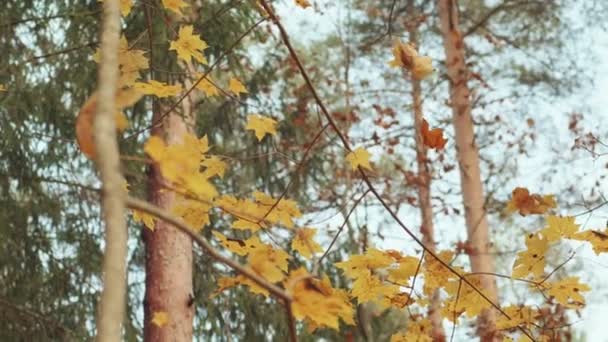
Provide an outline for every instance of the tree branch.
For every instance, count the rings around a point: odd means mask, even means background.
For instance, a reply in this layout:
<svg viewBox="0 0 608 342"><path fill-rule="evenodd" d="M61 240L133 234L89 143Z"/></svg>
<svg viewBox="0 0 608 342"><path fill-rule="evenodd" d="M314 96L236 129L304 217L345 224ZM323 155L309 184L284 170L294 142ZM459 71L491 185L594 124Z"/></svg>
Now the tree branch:
<svg viewBox="0 0 608 342"><path fill-rule="evenodd" d="M295 331L295 322L291 308L292 297L283 289L271 283L250 269L244 266L232 259L223 255L217 250L204 238L198 234L194 228L189 226L184 222L162 209L147 202L130 197L127 197L126 202L129 208L145 212L163 220L171 224L183 233L186 234L207 253L215 260L228 266L240 274L250 279L258 285L267 290L272 294L282 300L287 307L288 319L290 323L290 333L292 336L292 341L296 341Z"/></svg>
<svg viewBox="0 0 608 342"><path fill-rule="evenodd" d="M119 154L114 116L116 110L115 99L119 74L118 54L120 31L120 9L118 0L104 0L104 10L103 27L101 37L101 61L98 73L98 101L94 123L94 137L97 159L97 165L102 183L102 197L103 217L105 224L105 248L103 264L103 288L100 300L97 321L97 341L110 342L122 340L122 324L125 312L126 290L127 225L124 218L125 200L126 192L123 188L124 180L121 174Z"/></svg>

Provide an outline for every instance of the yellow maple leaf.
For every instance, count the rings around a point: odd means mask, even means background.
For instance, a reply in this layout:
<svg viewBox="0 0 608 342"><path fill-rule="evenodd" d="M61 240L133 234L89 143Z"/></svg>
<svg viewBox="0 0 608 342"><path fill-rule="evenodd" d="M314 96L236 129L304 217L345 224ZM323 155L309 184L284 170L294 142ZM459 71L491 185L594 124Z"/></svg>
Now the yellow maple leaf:
<svg viewBox="0 0 608 342"><path fill-rule="evenodd" d="M181 85L169 85L165 83L154 80L151 80L145 83L143 82L134 82L134 88L139 91L143 94L150 95L154 95L161 98L166 97L175 96L180 93L181 89Z"/></svg>
<svg viewBox="0 0 608 342"><path fill-rule="evenodd" d="M471 287L470 285L460 281L460 279L451 281L445 284L444 288L450 296L450 298L444 302L442 310L443 317L453 322L457 317L464 313L470 318L477 316L485 309L489 308L492 305L480 295L476 290L479 290L487 296L489 294L484 291L479 277L474 275L468 275L467 278L476 288Z"/></svg>
<svg viewBox="0 0 608 342"><path fill-rule="evenodd" d="M138 223L143 223L145 227L149 228L150 230L154 230L156 218L148 213L136 210L132 210L132 216L134 221Z"/></svg>
<svg viewBox="0 0 608 342"><path fill-rule="evenodd" d="M164 178L171 182L178 190L182 190L187 193L196 195L198 200L203 200L210 201L217 195L217 191L204 172L201 172L201 161L206 158L205 154L209 148L206 136L199 139L195 136L191 134L185 134L182 138L183 142L178 142L167 146L158 136L151 136L144 146L144 150L153 160L159 164L160 171Z"/></svg>
<svg viewBox="0 0 608 342"><path fill-rule="evenodd" d="M523 278L533 273L534 277L540 277L543 273L546 262L545 255L549 247L549 241L538 233L536 234L529 234L526 238L527 251L519 252L513 266L512 275L513 278Z"/></svg>
<svg viewBox="0 0 608 342"><path fill-rule="evenodd" d="M292 248L297 251L305 258L309 258L315 253L322 251L321 246L312 239L316 233L316 229L312 228L301 228L296 230L296 234L294 238L291 243Z"/></svg>
<svg viewBox="0 0 608 342"><path fill-rule="evenodd" d="M254 130L256 137L260 142L267 134L276 135L276 130L277 122L271 118L255 114L253 115L247 115L247 121L246 130Z"/></svg>
<svg viewBox="0 0 608 342"><path fill-rule="evenodd" d="M549 242L560 240L562 238L570 238L578 232L579 226L575 222L575 217L568 217L555 216L551 215L546 218L547 223L547 227L541 230L541 234L546 237Z"/></svg>
<svg viewBox="0 0 608 342"><path fill-rule="evenodd" d="M193 25L186 25L181 27L180 27L177 40L171 41L169 50L174 50L178 53L178 58L188 63L192 61L190 60L193 58L202 64L207 65L208 63L202 52L208 47L207 43L198 36L193 34Z"/></svg>
<svg viewBox="0 0 608 342"><path fill-rule="evenodd" d="M389 62L389 65L393 67L402 67L410 71L415 78L421 80L433 73L432 58L425 56L419 56L414 46L408 43L403 43L398 38L394 43L392 51L394 59Z"/></svg>
<svg viewBox="0 0 608 342"><path fill-rule="evenodd" d="M183 16L183 13L181 12L181 8L188 7L189 7L189 4L182 0L162 0L162 5L163 3L164 8L168 9L180 16Z"/></svg>
<svg viewBox="0 0 608 342"><path fill-rule="evenodd" d="M229 90L235 94L238 95L241 93L248 93L248 92L244 85L236 78L230 78L229 83Z"/></svg>
<svg viewBox="0 0 608 342"><path fill-rule="evenodd" d="M419 262L419 258L411 257L412 256L407 256L399 259L397 268L390 268L388 271L389 274L388 279L393 282L404 285L408 283L409 279L415 275L418 268Z"/></svg>
<svg viewBox="0 0 608 342"><path fill-rule="evenodd" d="M591 244L594 251L597 255L608 252L608 229L602 232L598 230L589 230L583 231L573 235L571 238L572 239L589 242Z"/></svg>
<svg viewBox="0 0 608 342"><path fill-rule="evenodd" d="M131 48L124 34L119 41L118 58L120 70L119 86L131 86L140 76L140 71L149 68L149 61L144 55L146 51ZM94 55L93 58L98 64L100 61L100 51L98 48Z"/></svg>
<svg viewBox="0 0 608 342"><path fill-rule="evenodd" d="M540 286L545 290L547 294L554 297L556 301L565 306L571 308L579 308L585 305L585 300L581 293L582 292L586 292L592 290L589 286L583 283L580 283L578 277L568 277L559 281L550 283L544 283Z"/></svg>
<svg viewBox="0 0 608 342"><path fill-rule="evenodd" d="M423 291L426 295L431 295L435 290L443 287L457 277L451 271L435 258L426 253L422 270L425 279ZM454 257L454 252L445 250L436 253L437 257L443 261L444 263L451 264ZM453 269L459 273L463 273L462 268L453 266Z"/></svg>
<svg viewBox="0 0 608 342"><path fill-rule="evenodd" d="M369 160L370 156L371 156L369 152L361 147L359 147L353 151L347 153L346 160L350 163L352 171L356 169L360 166L367 169L372 170Z"/></svg>
<svg viewBox="0 0 608 342"><path fill-rule="evenodd" d="M350 325L354 325L353 313L354 311L346 292L340 289L333 288L327 276L325 276L321 279L313 278L304 268L300 268L292 271L284 282L285 289L293 298L291 305L294 316L300 320L305 319L313 328L325 326L339 331L339 319Z"/></svg>
<svg viewBox="0 0 608 342"><path fill-rule="evenodd" d="M288 269L288 263L289 255L284 251L280 249L276 249L264 244L265 248L260 248L250 251L248 258L249 265L254 271L262 276L270 282L278 282L283 280Z"/></svg>
<svg viewBox="0 0 608 342"><path fill-rule="evenodd" d="M167 312L163 311L156 311L153 313L153 317L151 321L152 323L153 324L159 327L163 327L165 325L169 322L169 316Z"/></svg>
<svg viewBox="0 0 608 342"><path fill-rule="evenodd" d="M215 176L222 177L224 176L227 167L226 163L219 158L215 156L208 156L201 162L201 166L205 168L203 173L206 178L211 178Z"/></svg>
<svg viewBox="0 0 608 342"><path fill-rule="evenodd" d="M369 248L364 255L351 255L349 260L341 262L335 263L335 266L343 270L344 274L350 278L355 279L361 277L365 277L373 270L381 268L386 268L395 262L395 259L388 254L373 248Z"/></svg>
<svg viewBox="0 0 608 342"><path fill-rule="evenodd" d="M277 203L278 200L262 192L257 191L253 193L256 203L258 206L254 215L260 219L264 216L266 216L266 220L273 223L282 224L288 228L292 228L294 224L293 219L301 217L302 215L295 201L289 199L283 198Z"/></svg>
<svg viewBox="0 0 608 342"><path fill-rule="evenodd" d="M307 0L295 0L296 5L302 8L306 9L306 8L311 6L310 2Z"/></svg>
<svg viewBox="0 0 608 342"><path fill-rule="evenodd" d="M391 336L390 342L433 342L432 330L432 326L430 320L426 319L418 319L410 323L408 320L407 331L404 333L398 333Z"/></svg>
<svg viewBox="0 0 608 342"><path fill-rule="evenodd" d="M368 271L362 276L360 276L353 282L351 292L353 297L357 298L358 303L375 302L376 304L385 305L389 303L385 301L400 293L400 289L398 285L394 285L389 283L386 283L379 279L377 275L373 275Z"/></svg>
<svg viewBox="0 0 608 342"><path fill-rule="evenodd" d="M181 197L171 209L171 213L181 218L191 227L198 230L202 229L206 225L210 223L209 214L209 210L211 209L211 205L203 202Z"/></svg>
<svg viewBox="0 0 608 342"><path fill-rule="evenodd" d="M207 76L199 82L196 86L196 88L202 91L205 95L210 97L215 96L219 96L220 92L219 88L215 86L214 81L209 77L211 76ZM201 77L201 75L197 75L197 79Z"/></svg>
<svg viewBox="0 0 608 342"><path fill-rule="evenodd" d="M536 320L537 315L539 314L538 310L529 306L525 306L511 305L502 309L509 317L501 315L497 317L496 326L496 330L506 330L516 328L521 325L529 325L533 324Z"/></svg>
<svg viewBox="0 0 608 342"><path fill-rule="evenodd" d="M133 4L133 0L120 0L119 2L121 14L124 17L128 16L131 11ZM103 3L103 0L98 0L98 1Z"/></svg>
<svg viewBox="0 0 608 342"><path fill-rule="evenodd" d="M229 238L222 234L216 231L213 231L212 234L220 241L223 246L232 252L240 256L244 256L250 253L251 251L263 249L265 245L261 242L257 236L252 236L251 238L244 240Z"/></svg>

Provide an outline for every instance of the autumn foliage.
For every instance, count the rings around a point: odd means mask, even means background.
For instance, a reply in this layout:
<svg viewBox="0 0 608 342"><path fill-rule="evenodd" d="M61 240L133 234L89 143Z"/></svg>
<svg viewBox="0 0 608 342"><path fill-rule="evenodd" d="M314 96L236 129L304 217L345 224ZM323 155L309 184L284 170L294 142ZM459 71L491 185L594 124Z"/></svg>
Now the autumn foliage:
<svg viewBox="0 0 608 342"><path fill-rule="evenodd" d="M316 240L317 227L301 226L302 211L287 191L276 198L253 187L249 195L224 194L218 187L229 170L229 163L222 155L216 155L206 136L186 134L180 142L169 144L159 136L150 136L141 147L146 155L146 162L156 164L166 182L166 191L177 193L178 199L170 212L196 231L210 230L213 242L221 251L237 260L242 260L245 267L280 289L288 296L291 315L304 323L310 331L323 328L338 330L357 324L355 313L358 304L370 304L379 309L407 310L410 314L407 329L392 336L392 341L430 341L430 321L420 312L426 312L433 292L441 293L440 316L454 326L478 316L484 310L494 310L497 314L496 330L499 335L523 336L531 340L547 340L546 332L537 323L543 307L493 302L486 296L478 275L469 272L466 266L455 262L456 254L450 250L442 250L435 253L420 245L420 254L368 247L363 253L350 255L333 265L350 281L345 288L336 287L328 276L313 266L318 256L327 248ZM585 305L584 294L592 289L574 275L555 280L554 270L548 267L547 258L560 242L571 240L588 242L597 254L608 251L608 232L596 230L581 230L574 217L553 215L557 203L552 195L532 194L527 188L515 188L505 210L509 213L517 212L521 215L544 215L544 226L525 235L524 247L518 251L510 274L499 275L527 285L530 292L552 299L543 304L549 307L557 303L568 309L578 310ZM249 92L240 80L230 75L224 85L210 77L205 52L209 47L191 25L181 25L166 54L176 57L184 68L194 66L196 72L186 74L192 88L185 88L181 83L142 79L142 73L150 67L145 51L133 49L123 36L119 52L121 89L116 96L116 122L120 132L128 126L123 110L143 98L166 98L179 103L190 91L197 90L204 96L246 96ZM390 63L421 81L434 71L430 57L420 56L413 45L396 40L392 50L393 59ZM94 159L93 126L97 97L94 93L83 105L76 121L76 135L81 151L89 158ZM250 134L252 143L281 140L278 127L282 124L267 114L247 114L244 129ZM367 172L374 170L373 155L362 146L351 148L346 144L343 159L336 161L336 168L347 169L367 181ZM227 272L217 279L216 297L238 286L245 286L253 296L272 297L268 287L243 274ZM437 151L444 150L447 142L442 128L430 128L427 121L423 120L420 129L424 145ZM133 219L151 230L158 219L153 213L133 209ZM277 229L292 237L288 246L280 246L267 239L266 234L272 229ZM210 227L212 213L232 222L227 234ZM166 9L179 15L189 6L184 1L162 1ZM161 328L173 319L161 310L153 314L153 323ZM129 15L131 7L124 0L123 15ZM295 1L302 9L311 6L307 1ZM373 187L368 188L380 199Z"/></svg>

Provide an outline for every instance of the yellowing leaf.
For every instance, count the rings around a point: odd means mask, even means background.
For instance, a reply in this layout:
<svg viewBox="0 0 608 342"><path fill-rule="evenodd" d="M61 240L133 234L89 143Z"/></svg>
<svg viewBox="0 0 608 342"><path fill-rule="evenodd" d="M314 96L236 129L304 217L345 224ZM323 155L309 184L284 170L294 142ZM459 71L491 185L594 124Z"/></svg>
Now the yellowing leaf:
<svg viewBox="0 0 608 342"><path fill-rule="evenodd" d="M208 142L206 137L198 139L192 134L187 134L182 137L183 141L166 146L163 140L153 135L144 146L144 150L148 153L153 160L158 163L162 176L178 189L197 196L197 200L210 201L217 195L217 191L205 173L201 169L201 162L207 158L204 154L209 150Z"/></svg>
<svg viewBox="0 0 608 342"><path fill-rule="evenodd" d="M351 152L347 154L346 159L350 164L352 171L356 169L360 166L367 169L372 170L369 160L370 156L370 153L362 147L358 147L358 148Z"/></svg>
<svg viewBox="0 0 608 342"><path fill-rule="evenodd" d="M538 194L530 194L529 189L518 187L512 191L512 198L505 210L510 213L512 212L519 211L520 215L525 216L531 214L543 214L552 208L556 208L556 203L553 195L548 195L542 196Z"/></svg>
<svg viewBox="0 0 608 342"><path fill-rule="evenodd" d="M249 253L248 260L250 266L254 271L262 276L270 282L278 282L283 280L288 269L288 263L289 255L284 251L280 249L275 249L267 245L266 248L255 249Z"/></svg>
<svg viewBox="0 0 608 342"><path fill-rule="evenodd" d="M474 288L463 282L461 284L460 279L448 282L444 287L450 297L444 304L442 311L443 317L453 322L456 318L465 312L467 317L471 318L479 315L484 309L488 308L492 305L480 295L475 289L479 290L487 296L489 295L485 290L484 292L479 276L470 275L466 278L476 287Z"/></svg>
<svg viewBox="0 0 608 342"><path fill-rule="evenodd" d="M355 279L361 277L365 277L373 270L380 268L384 268L389 266L395 262L395 259L388 254L373 248L369 248L364 255L351 255L349 260L341 262L335 263L335 266L343 270L344 274L350 278Z"/></svg>
<svg viewBox="0 0 608 342"><path fill-rule="evenodd" d="M220 90L215 85L213 81L210 77L211 76L207 76L199 82L196 86L196 88L204 92L206 96L212 97L213 96L217 96L220 94ZM197 75L198 78L200 78L200 75Z"/></svg>
<svg viewBox="0 0 608 342"><path fill-rule="evenodd" d="M181 12L181 8L187 7L190 5L189 4L182 0L162 0L162 5L163 3L164 8L170 10L180 16L183 16L183 13Z"/></svg>
<svg viewBox="0 0 608 342"><path fill-rule="evenodd" d="M133 220L138 223L142 223L148 228L153 231L155 226L156 217L144 212L136 210L132 210Z"/></svg>
<svg viewBox="0 0 608 342"><path fill-rule="evenodd" d="M248 93L247 89L245 87L238 79L234 78L230 78L229 83L229 90L235 94L238 95L241 93Z"/></svg>
<svg viewBox="0 0 608 342"><path fill-rule="evenodd" d="M8 89L4 86L6 85L0 84L0 92L6 92L7 90Z"/></svg>
<svg viewBox="0 0 608 342"><path fill-rule="evenodd" d="M131 48L125 36L121 36L119 43L118 57L120 69L120 73L119 86L131 86L140 76L140 70L147 69L149 65L149 61L144 55L146 51ZM100 63L100 51L98 49L93 57L96 62Z"/></svg>
<svg viewBox="0 0 608 342"><path fill-rule="evenodd" d="M411 256L407 256L403 258L400 258L399 263L397 268L392 268L388 270L389 274L388 279L393 282L404 285L408 283L409 279L415 275L418 268L419 263L420 259Z"/></svg>
<svg viewBox="0 0 608 342"><path fill-rule="evenodd" d="M547 227L542 230L541 232L547 239L550 242L556 241L562 238L571 238L574 234L578 232L579 226L575 222L575 217L566 217L554 216L552 215L547 217Z"/></svg>
<svg viewBox="0 0 608 342"><path fill-rule="evenodd" d="M357 298L358 303L374 302L380 304L387 299L389 299L400 292L399 286L383 282L376 275L372 275L369 271L364 275L359 277L353 282L351 293L353 297Z"/></svg>
<svg viewBox="0 0 608 342"><path fill-rule="evenodd" d="M188 63L191 62L192 57L193 58L202 64L207 65L208 63L202 52L208 47L207 43L198 36L193 35L193 25L186 25L185 26L181 26L178 35L178 39L175 41L171 41L169 50L174 50L178 53L178 58Z"/></svg>
<svg viewBox="0 0 608 342"><path fill-rule="evenodd" d="M174 96L180 93L181 89L181 85L169 85L165 83L156 81L155 80L151 80L146 83L140 82L134 82L134 88L139 91L143 94L150 95L154 95L161 98L165 97Z"/></svg>
<svg viewBox="0 0 608 342"><path fill-rule="evenodd" d="M549 247L547 239L538 234L531 234L526 237L526 241L527 251L519 252L514 264L512 274L512 278L523 278L530 274L534 274L534 277L539 277L543 274L546 261L545 254Z"/></svg>
<svg viewBox="0 0 608 342"><path fill-rule="evenodd" d="M210 223L209 215L208 213L211 208L211 205L203 202L189 199L185 198L182 198L175 202L177 203L171 208L171 213L181 218L191 227L198 230L202 229L206 225Z"/></svg>
<svg viewBox="0 0 608 342"><path fill-rule="evenodd" d="M449 281L455 279L456 276L435 258L426 253L422 271L425 279L424 284L423 291L426 295L430 295L435 292L435 290L443 287L447 285ZM445 250L437 253L438 258L447 264L451 263L454 256L454 252ZM462 273L462 269L454 266L453 267L457 272Z"/></svg>
<svg viewBox="0 0 608 342"><path fill-rule="evenodd" d="M256 138L260 141L268 134L272 135L276 135L276 130L277 122L271 118L255 114L256 115L248 115L247 120L246 130L252 130L255 132Z"/></svg>
<svg viewBox="0 0 608 342"><path fill-rule="evenodd" d="M151 321L153 324L159 327L163 327L165 325L169 322L169 316L167 312L163 311L157 311L153 313L153 317Z"/></svg>
<svg viewBox="0 0 608 342"><path fill-rule="evenodd" d="M284 282L285 290L292 296L293 300L291 304L294 316L298 319L305 319L314 326L323 326L331 328L335 330L339 330L339 319L343 320L347 324L354 325L353 313L353 309L348 296L345 291L333 288L327 276L322 279L317 279L308 274L303 267L289 273L289 277Z"/></svg>
<svg viewBox="0 0 608 342"><path fill-rule="evenodd" d="M222 244L226 248L237 255L244 256L248 254L252 251L265 248L263 244L256 235L246 240L235 239L229 238L220 233L216 231L211 232Z"/></svg>
<svg viewBox="0 0 608 342"><path fill-rule="evenodd" d="M503 308L503 311L510 317L508 318L502 315L497 317L496 326L497 330L506 330L510 329L515 328L521 325L530 325L536 321L535 317L539 314L537 309L527 306L518 306L513 305Z"/></svg>
<svg viewBox="0 0 608 342"><path fill-rule="evenodd" d="M591 290L590 286L579 282L579 277L568 277L559 281L551 283L543 283L542 286L547 294L554 297L557 302L567 307L574 308L579 308L585 305L585 300L581 293L582 292L586 292Z"/></svg>
<svg viewBox="0 0 608 342"><path fill-rule="evenodd" d="M426 56L419 56L413 45L406 43L402 43L399 39L394 42L392 51L394 59L389 62L390 66L395 67L402 67L411 72L414 78L420 80L426 78L433 72L432 59Z"/></svg>
<svg viewBox="0 0 608 342"><path fill-rule="evenodd" d="M432 333L432 328L430 320L426 319L419 319L410 323L409 320L407 326L407 331L404 333L399 333L392 336L390 342L433 342Z"/></svg>
<svg viewBox="0 0 608 342"><path fill-rule="evenodd" d="M296 230L296 235L291 244L292 248L300 253L304 258L309 258L315 253L322 251L321 246L312 239L316 233L316 229L312 228L301 228Z"/></svg>
<svg viewBox="0 0 608 342"><path fill-rule="evenodd" d="M587 230L573 235L571 238L576 240L585 241L591 243L593 249L596 254L604 253L608 252L608 230L603 232L598 230Z"/></svg>
<svg viewBox="0 0 608 342"><path fill-rule="evenodd" d="M306 8L311 6L311 5L308 0L295 0L296 5L302 8L306 9Z"/></svg>

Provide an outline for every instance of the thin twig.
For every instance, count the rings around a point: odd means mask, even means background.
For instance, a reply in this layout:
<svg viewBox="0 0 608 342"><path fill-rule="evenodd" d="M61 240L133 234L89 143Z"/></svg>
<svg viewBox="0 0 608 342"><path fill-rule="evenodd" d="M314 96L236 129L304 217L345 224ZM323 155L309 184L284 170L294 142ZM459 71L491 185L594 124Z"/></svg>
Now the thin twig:
<svg viewBox="0 0 608 342"><path fill-rule="evenodd" d="M308 88L324 116L341 141L344 148L348 151L353 151L345 136L340 130L327 109L324 103L320 98L310 78L293 46L291 45L289 37L284 27L266 0L259 0L260 4L268 14L279 30L283 42L297 66ZM385 201L371 182L364 170L360 167L357 167L362 178L370 190L394 220L404 231L408 235L423 249L443 266L467 285L469 286L480 296L501 314L510 320L512 318L502 308L479 289L470 281L464 277L432 251L407 227ZM533 339L527 331L520 329L525 335Z"/></svg>
<svg viewBox="0 0 608 342"><path fill-rule="evenodd" d="M222 61L224 57L231 53L234 48L259 25L267 19L265 17L254 24L246 31L230 46L223 52L209 68L209 69L200 76L184 94L163 113L149 126L145 128L135 132L126 138L126 140L136 137L140 134L156 127L163 122L161 121L174 110L176 109L178 105L186 99L190 94L219 64Z"/></svg>
<svg viewBox="0 0 608 342"><path fill-rule="evenodd" d="M295 319L291 310L292 297L284 290L271 283L264 278L253 271L234 260L221 254L219 251L212 247L208 241L200 235L196 233L196 230L183 221L164 210L147 202L137 199L131 197L127 197L126 202L129 208L145 212L165 221L173 226L183 233L186 234L197 244L212 258L236 271L238 273L252 280L252 281L283 301L287 307L288 319L290 327L289 329L295 333ZM292 334L292 342L296 340Z"/></svg>
<svg viewBox="0 0 608 342"><path fill-rule="evenodd" d="M371 191L368 189L356 200L353 206L347 214L343 222L335 236L333 238L330 244L327 248L323 255L318 259L317 264L320 264L323 259L328 255L331 249L337 240L343 229L346 225L351 215L357 207L361 200Z"/></svg>

